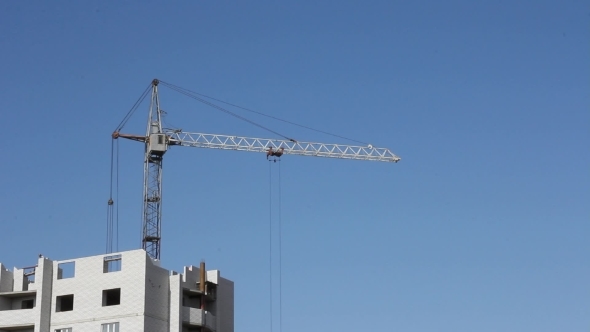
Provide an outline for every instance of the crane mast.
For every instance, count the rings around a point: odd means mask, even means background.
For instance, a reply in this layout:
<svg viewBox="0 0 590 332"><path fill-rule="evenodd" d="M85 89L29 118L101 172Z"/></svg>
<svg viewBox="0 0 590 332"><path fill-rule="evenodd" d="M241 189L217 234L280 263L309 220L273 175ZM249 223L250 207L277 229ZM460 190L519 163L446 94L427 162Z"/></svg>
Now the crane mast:
<svg viewBox="0 0 590 332"><path fill-rule="evenodd" d="M154 79L152 83L152 88L150 106L145 141L144 173L143 194L142 221L142 246L149 256L156 259L160 259L161 226L162 206L162 166L163 156L167 149L166 135L162 133L161 116L161 112L158 94L158 80Z"/></svg>
<svg viewBox="0 0 590 332"><path fill-rule="evenodd" d="M142 221L142 247L151 258L160 260L161 250L162 190L162 164L164 155L170 145L256 152L262 152L272 156L279 156L285 154L372 161L397 162L402 159L386 148L376 148L371 145L365 146L357 146L308 142L301 142L291 139L273 139L242 137L216 134L193 133L176 130L163 130L161 121L162 115L158 94L158 88L159 80L153 79L151 86L151 98L147 126L145 136L120 133L118 128L112 135L112 139L123 138L143 142L145 146ZM280 150L279 154L275 153Z"/></svg>
<svg viewBox="0 0 590 332"><path fill-rule="evenodd" d="M143 198L142 219L142 246L149 256L156 259L160 259L161 226L162 204L162 166L163 156L167 149L166 138L162 131L161 118L161 112L158 94L158 80L154 79L152 83L152 88L150 106L146 132L144 168Z"/></svg>

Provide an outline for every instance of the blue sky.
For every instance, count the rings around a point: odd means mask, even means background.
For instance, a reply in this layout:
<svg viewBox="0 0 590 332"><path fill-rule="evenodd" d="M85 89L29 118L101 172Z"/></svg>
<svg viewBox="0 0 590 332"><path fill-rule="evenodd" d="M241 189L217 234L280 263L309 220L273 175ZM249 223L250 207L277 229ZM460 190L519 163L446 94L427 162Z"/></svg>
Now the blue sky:
<svg viewBox="0 0 590 332"><path fill-rule="evenodd" d="M281 162L282 220L282 331L516 331L580 331L589 329L590 289L588 202L589 195L590 7L585 1L329 1L269 2L187 1L168 4L152 1L98 2L33 1L0 3L0 41L3 150L1 198L0 261L10 267L33 265L38 253L57 260L104 253L106 212L109 187L110 134L153 77L274 116L388 148L404 159L396 164L285 156ZM269 166L262 154L183 148L171 148L165 159L162 258L163 266L174 270L203 260L236 283L235 331L270 331L269 258L269 210L274 217L273 330L278 332L278 165L271 165L273 180L269 187ZM119 249L139 248L143 147L137 142L120 141ZM275 136L162 88L162 108L168 112L167 121L188 131L262 137ZM239 113L298 140L341 143L350 142L244 113ZM148 109L145 103L124 130L143 134Z"/></svg>

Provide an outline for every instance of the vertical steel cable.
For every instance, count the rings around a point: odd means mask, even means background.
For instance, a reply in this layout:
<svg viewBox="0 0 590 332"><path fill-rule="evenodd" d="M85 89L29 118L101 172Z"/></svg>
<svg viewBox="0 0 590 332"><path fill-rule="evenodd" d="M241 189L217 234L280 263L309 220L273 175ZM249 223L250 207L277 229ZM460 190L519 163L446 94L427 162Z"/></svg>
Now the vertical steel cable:
<svg viewBox="0 0 590 332"><path fill-rule="evenodd" d="M279 167L278 186L279 184L278 191L278 207L279 221L278 225L279 229L279 331L282 332L282 227L281 204L282 199L281 196L281 164L279 158Z"/></svg>
<svg viewBox="0 0 590 332"><path fill-rule="evenodd" d="M107 227L106 246L105 250L107 254L112 252L113 218L113 203L114 205L112 194L113 196L113 178L114 156L114 140L111 140L111 153L110 176L110 180L109 199L107 203L108 204L107 209Z"/></svg>
<svg viewBox="0 0 590 332"><path fill-rule="evenodd" d="M106 238L105 249L105 253L109 254L108 246L109 248L109 225L110 205L108 205L107 208L107 212L106 229Z"/></svg>
<svg viewBox="0 0 590 332"><path fill-rule="evenodd" d="M269 268L270 302L270 331L273 332L273 296L272 273L272 169L271 164L269 159Z"/></svg>
<svg viewBox="0 0 590 332"><path fill-rule="evenodd" d="M117 203L115 208L116 210L116 217L115 222L116 220L116 247L115 251L118 252L119 250L119 206L118 202L119 196L119 146L119 140L117 140L116 149L116 195Z"/></svg>

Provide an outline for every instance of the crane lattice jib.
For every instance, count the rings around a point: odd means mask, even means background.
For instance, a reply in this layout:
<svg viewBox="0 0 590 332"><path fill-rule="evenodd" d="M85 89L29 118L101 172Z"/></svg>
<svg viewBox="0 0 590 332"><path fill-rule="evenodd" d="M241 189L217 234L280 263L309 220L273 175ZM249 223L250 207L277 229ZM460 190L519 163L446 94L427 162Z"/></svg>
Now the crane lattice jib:
<svg viewBox="0 0 590 332"><path fill-rule="evenodd" d="M255 138L212 134L181 132L167 132L170 145L175 145L206 148L258 152L267 152L271 147L274 151L283 148L285 154L347 159L376 161L391 162L398 162L401 158L392 153L388 148L378 148L371 146L357 146L308 142L302 142L290 140Z"/></svg>

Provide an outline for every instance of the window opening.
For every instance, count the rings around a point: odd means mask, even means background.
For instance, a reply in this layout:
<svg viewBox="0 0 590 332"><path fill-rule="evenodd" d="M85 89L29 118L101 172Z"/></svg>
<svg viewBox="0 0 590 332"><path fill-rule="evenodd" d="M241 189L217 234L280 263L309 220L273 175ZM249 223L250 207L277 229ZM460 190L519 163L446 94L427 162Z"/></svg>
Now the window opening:
<svg viewBox="0 0 590 332"><path fill-rule="evenodd" d="M56 329L55 332L72 332L72 328L70 327L71 328L66 328Z"/></svg>
<svg viewBox="0 0 590 332"><path fill-rule="evenodd" d="M101 332L119 332L119 322L113 322L115 323L110 323L102 324L101 327Z"/></svg>
<svg viewBox="0 0 590 332"><path fill-rule="evenodd" d="M74 296L75 295L71 294L69 295L57 296L56 299L56 312L72 311L73 309L74 300Z"/></svg>
<svg viewBox="0 0 590 332"><path fill-rule="evenodd" d="M122 258L121 255L113 255L111 256L105 256L104 258L103 273L107 273L121 271L122 262Z"/></svg>
<svg viewBox="0 0 590 332"><path fill-rule="evenodd" d="M215 284L209 283L208 282L207 289L207 295L214 300L218 297L216 297L217 293L217 288Z"/></svg>
<svg viewBox="0 0 590 332"><path fill-rule="evenodd" d="M62 279L73 278L75 275L75 263L73 260L72 262L60 263L58 265L58 270L57 279Z"/></svg>
<svg viewBox="0 0 590 332"><path fill-rule="evenodd" d="M103 297L102 305L105 306L119 305L121 301L121 290L122 289L119 288L115 289L103 290Z"/></svg>

